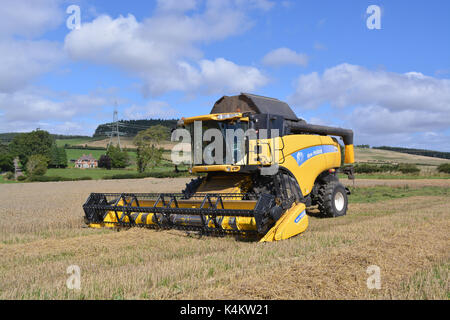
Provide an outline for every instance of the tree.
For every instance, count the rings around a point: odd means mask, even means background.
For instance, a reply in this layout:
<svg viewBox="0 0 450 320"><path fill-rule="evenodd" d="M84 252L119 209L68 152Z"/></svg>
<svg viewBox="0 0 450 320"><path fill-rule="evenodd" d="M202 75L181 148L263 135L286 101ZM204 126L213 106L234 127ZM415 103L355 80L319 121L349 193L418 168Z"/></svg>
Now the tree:
<svg viewBox="0 0 450 320"><path fill-rule="evenodd" d="M4 154L9 153L9 149L7 144L4 144L0 142L0 154Z"/></svg>
<svg viewBox="0 0 450 320"><path fill-rule="evenodd" d="M344 166L345 162L345 146L343 146L343 145L339 143L340 150L341 156L341 167Z"/></svg>
<svg viewBox="0 0 450 320"><path fill-rule="evenodd" d="M47 163L51 158L51 150L52 146L55 142L51 135L47 131L38 130L28 133L23 133L16 136L14 138L10 144L9 149L13 157L18 157L23 166L26 167L29 157L33 155L41 155L47 158Z"/></svg>
<svg viewBox="0 0 450 320"><path fill-rule="evenodd" d="M54 143L51 148L50 152L50 156L49 167L56 168L66 168L67 166L67 155L65 149L62 147L57 147L56 143Z"/></svg>
<svg viewBox="0 0 450 320"><path fill-rule="evenodd" d="M47 172L48 162L49 161L47 157L43 156L44 155L34 154L36 155L31 155L28 159L26 167L27 175L31 177L34 176L43 176Z"/></svg>
<svg viewBox="0 0 450 320"><path fill-rule="evenodd" d="M163 153L163 148L157 147L161 142L168 139L169 133L169 129L166 127L160 125L156 125L138 133L133 141L137 148L137 168L140 173L144 172L148 167L153 168L161 162Z"/></svg>
<svg viewBox="0 0 450 320"><path fill-rule="evenodd" d="M112 162L110 157L109 156L105 154L106 155L101 155L101 156L98 162L98 167L101 168L106 168L107 170L111 170L112 166Z"/></svg>
<svg viewBox="0 0 450 320"><path fill-rule="evenodd" d="M15 168L14 167L13 159L12 155L5 153L7 154L0 154L0 172L6 172L10 171L13 172Z"/></svg>
<svg viewBox="0 0 450 320"><path fill-rule="evenodd" d="M124 168L128 166L129 164L129 156L127 152L126 151L122 151L119 146L115 146L111 144L108 147L106 155L111 159L111 166L114 168Z"/></svg>
<svg viewBox="0 0 450 320"><path fill-rule="evenodd" d="M439 172L446 173L450 173L450 163L444 163L440 165L439 165L437 169Z"/></svg>
<svg viewBox="0 0 450 320"><path fill-rule="evenodd" d="M59 147L58 150L58 156L59 164L61 168L67 168L68 164L67 154L65 148L61 147Z"/></svg>

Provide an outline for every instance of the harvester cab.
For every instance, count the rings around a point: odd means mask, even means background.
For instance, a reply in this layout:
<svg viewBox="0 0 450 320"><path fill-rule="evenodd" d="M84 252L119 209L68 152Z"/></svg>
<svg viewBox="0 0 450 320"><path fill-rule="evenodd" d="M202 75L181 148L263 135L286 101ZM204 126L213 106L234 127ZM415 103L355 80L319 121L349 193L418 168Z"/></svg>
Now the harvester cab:
<svg viewBox="0 0 450 320"><path fill-rule="evenodd" d="M306 230L308 225L307 206L318 206L319 212L328 218L346 215L349 191L339 181L337 172L345 172L352 178L354 158L353 143L353 131L340 128L312 125L298 118L287 104L276 99L243 93L237 96L222 98L216 102L210 114L180 120L173 138L187 137L190 145L190 172L201 176L192 180L181 193L165 194L91 194L84 205L86 223L92 227L131 227L135 226L162 229L177 229L197 232L208 235L235 235L246 238L251 238L264 242L287 239ZM334 136L341 137L345 147L345 158L341 161L341 145Z"/></svg>

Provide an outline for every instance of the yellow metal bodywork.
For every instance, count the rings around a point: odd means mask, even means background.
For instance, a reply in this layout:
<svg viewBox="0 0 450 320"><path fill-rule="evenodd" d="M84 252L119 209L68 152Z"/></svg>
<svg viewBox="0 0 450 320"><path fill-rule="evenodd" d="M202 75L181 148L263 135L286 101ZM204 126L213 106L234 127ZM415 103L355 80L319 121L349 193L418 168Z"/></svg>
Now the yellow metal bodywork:
<svg viewBox="0 0 450 320"><path fill-rule="evenodd" d="M246 117L242 117L242 113L237 112L235 113L230 113L210 114L204 115L187 118L183 119L184 124L188 124L192 123L196 121L208 121L212 120L217 121L221 121L238 120L248 122L250 118Z"/></svg>
<svg viewBox="0 0 450 320"><path fill-rule="evenodd" d="M301 203L296 203L288 210L284 214L276 223L266 234L259 242L269 242L288 239L294 236L303 232L307 229L308 225L308 217L306 213L306 209L305 204Z"/></svg>
<svg viewBox="0 0 450 320"><path fill-rule="evenodd" d="M265 166L270 166L276 164L290 171L296 178L300 186L303 195L308 195L311 191L316 179L319 174L328 169L333 169L341 166L341 159L340 146L338 142L329 136L312 135L304 134L297 134L271 139L255 139L249 140L249 152L246 156L246 164L250 165ZM300 166L291 155L297 151L316 146L322 146L324 145L337 147L337 152L325 153L315 156L304 163ZM243 117L241 113L232 113L228 114L212 114L188 118L183 121L187 124L195 121L212 120L222 121L225 120L233 120L248 121L248 117ZM239 163L232 165L205 165L193 166L191 169L192 173L212 172L216 171L229 172L238 172L242 169ZM345 164L354 164L354 149L353 145L345 145L345 156L344 160ZM217 118L225 115L229 118L219 119Z"/></svg>
<svg viewBox="0 0 450 320"><path fill-rule="evenodd" d="M330 137L326 136L310 135L293 135L283 137L285 146L284 151L285 156L284 159L280 159L280 166L290 171L296 179L304 196L308 195L312 190L316 179L320 174L326 170L340 167L341 161L340 145ZM292 154L300 150L323 145L329 145L337 147L337 152L319 154L309 159L299 166Z"/></svg>
<svg viewBox="0 0 450 320"><path fill-rule="evenodd" d="M232 176L218 176L210 180L207 179L198 187L197 192L202 193L230 193L243 194L247 192L251 185L251 180L248 175L241 174L237 174ZM226 216L224 217L218 216L217 220L221 221L222 228L228 230L238 230L242 231L249 230L256 230L256 223L254 217L232 217ZM256 204L256 200L242 200L242 197L236 197L223 201L224 209L232 209L253 210ZM122 219L123 212L118 211L116 217L116 212L110 210L106 215L102 224L90 224L90 227L96 228L107 227L111 228L115 227L115 222L119 222L117 218ZM139 225L152 225L156 224L154 220L154 214L151 213L146 216L145 221L142 218L144 213L135 213L135 223ZM178 200L177 204L179 208L200 208L203 201L193 200ZM153 207L156 201L150 200L148 201L140 201L140 206L147 207ZM209 227L214 227L214 223L211 219L212 217L206 216L206 220L210 220ZM128 216L123 216L123 222L128 223L129 221ZM117 202L117 206L124 206L123 200ZM205 203L203 208L209 208L209 204ZM160 203L156 206L161 208L164 204ZM189 218L186 218L186 225L189 225ZM172 204L171 208L175 208L175 204Z"/></svg>
<svg viewBox="0 0 450 320"><path fill-rule="evenodd" d="M231 217L227 216L225 217L217 216L216 219L220 221L222 228L228 230L238 230L242 231L249 230L256 230L256 223L254 217ZM95 228L100 228L104 227L109 228L115 228L117 224L114 224L120 220L125 223L130 223L129 218L120 211L109 211L106 215L102 223L93 223L88 226ZM256 206L256 201L252 200L247 200L237 199L233 200L223 201L224 209L236 209L251 210ZM155 213L150 213L144 218L144 213L132 213L136 224L141 226L156 225L154 218ZM178 208L200 208L202 204L201 201L185 200L178 201ZM155 203L155 201L141 201L140 205L144 207L152 207ZM212 229L214 226L214 222L212 221L212 217L206 216L206 220L210 222L208 224ZM185 217L185 225L189 225L189 217ZM117 205L120 206L126 205L120 200ZM206 203L203 208L207 208L210 206ZM161 203L156 207L162 207ZM174 203L171 208L175 208Z"/></svg>
<svg viewBox="0 0 450 320"><path fill-rule="evenodd" d="M223 172L236 172L240 171L241 167L238 165L207 165L203 166L195 166L191 168L191 172L193 173L208 172L222 171Z"/></svg>
<svg viewBox="0 0 450 320"><path fill-rule="evenodd" d="M251 179L247 174L238 173L231 175L217 175L212 179L206 178L196 191L199 193L230 193L243 194L247 193L251 186Z"/></svg>
<svg viewBox="0 0 450 320"><path fill-rule="evenodd" d="M258 150L259 154L255 152L248 154L248 164L252 165L267 166L276 164L292 173L296 179L303 195L308 195L312 190L317 177L324 171L337 168L341 166L341 155L339 143L334 139L328 136L312 135L301 134L303 135L289 135L273 139L257 140L249 140L249 146L250 150ZM304 232L308 226L308 219L305 204L301 203L294 203L292 207L288 210L282 216L260 241L267 242L283 240ZM306 149L320 146L331 146L335 147L335 151L318 154L299 165L297 161L292 155L297 152ZM213 166L196 166L192 168L193 172L210 172L215 171L238 172L240 167L239 166L225 165L221 166L215 165ZM353 145L345 146L345 163L354 163Z"/></svg>
<svg viewBox="0 0 450 320"><path fill-rule="evenodd" d="M258 145L260 153L251 153L248 155L249 159L248 165L270 166L276 164L292 173L298 182L303 195L306 196L311 192L316 179L323 171L340 167L341 161L340 145L329 136L309 135L287 135L289 136L279 137L274 139L256 140L250 140L249 145L250 150L255 150ZM336 147L336 152L326 153L316 155L299 166L292 154L300 150L322 145L332 146ZM192 172L212 172L216 171L233 172L239 172L241 166L231 165L204 165L192 167ZM352 149L347 146L345 150L348 150L350 161L353 154Z"/></svg>
<svg viewBox="0 0 450 320"><path fill-rule="evenodd" d="M277 222L259 242L269 242L273 241L284 240L296 235L306 230L308 223L308 217L305 211L305 206L302 202L293 205ZM241 231L256 230L256 223L254 217L219 217L216 218L221 222L221 227L226 230L237 230ZM122 222L129 223L129 218L125 215L122 219L123 212L117 211L117 217L115 211L109 211L105 217L103 223L89 224L93 228L114 228L118 218L123 220ZM257 201L242 200L237 201L227 201L223 203L227 209L253 209ZM153 218L154 214L151 213L146 216L145 220L142 219L144 213L136 213L135 222L138 225L155 225ZM193 208L201 206L199 202L189 201L185 203L181 203L179 207ZM215 225L211 219L208 224L212 229ZM153 205L151 203L142 203L143 206ZM186 225L189 225L189 218L186 218ZM117 204L122 207L122 201ZM212 217L205 216L207 220Z"/></svg>
<svg viewBox="0 0 450 320"><path fill-rule="evenodd" d="M341 155L339 143L332 137L309 134L297 134L269 139L249 140L249 152L246 156L245 161L247 165L254 165L262 167L277 165L291 173L297 181L303 196L310 194L317 178L321 173L327 170L333 170L341 166ZM198 193L246 193L251 187L251 180L249 175L241 172L241 164L231 165L198 165L191 168L192 173L207 172L224 172L233 173L233 177L216 175L211 179L206 178L197 190ZM294 203L291 208L287 210L275 224L259 241L268 242L287 239L301 233L308 228L308 217L306 213L305 203ZM228 230L256 230L255 218L249 217L230 217L218 217L222 228ZM213 120L218 121L233 120L248 121L248 118L242 117L242 112L227 114L213 114L183 119L185 124L201 121ZM252 210L257 202L253 200L243 200L238 197L223 202L225 209L247 209ZM300 163L293 155L302 150L323 146L330 147L332 151L318 153ZM115 227L115 222L122 218L123 212L109 211L101 224L89 224L92 228L109 227ZM144 222L142 213L135 213L135 222L139 225L155 225L153 213L148 214ZM346 145L345 150L345 164L354 164L354 152L353 145ZM182 200L178 204L180 208L199 208L202 204L198 201ZM155 201L140 202L140 206L153 206ZM211 217L205 217L209 220L209 227L215 227ZM122 222L129 222L125 215ZM189 217L185 217L187 226L189 223ZM120 201L117 206L124 205Z"/></svg>
<svg viewBox="0 0 450 320"><path fill-rule="evenodd" d="M352 145L346 145L345 148L345 158L344 163L347 164L353 164L355 162L354 153L354 146Z"/></svg>

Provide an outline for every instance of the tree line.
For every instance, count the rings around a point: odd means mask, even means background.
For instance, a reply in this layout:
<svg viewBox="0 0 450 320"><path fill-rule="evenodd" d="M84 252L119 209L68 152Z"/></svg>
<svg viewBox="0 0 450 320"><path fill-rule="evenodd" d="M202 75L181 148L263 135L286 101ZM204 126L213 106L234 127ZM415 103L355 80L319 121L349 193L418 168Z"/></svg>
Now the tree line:
<svg viewBox="0 0 450 320"><path fill-rule="evenodd" d="M382 146L380 147L373 147L373 149L377 149L384 150L393 151L410 154L425 156L439 158L450 159L450 152L445 152L437 151L422 149L416 149L406 148L396 147Z"/></svg>
<svg viewBox="0 0 450 320"><path fill-rule="evenodd" d="M2 145L0 152L0 171L14 171L14 159L18 158L22 166L30 176L35 175L44 175L48 168L67 168L67 155L65 149L57 146L55 137L46 131L40 130L36 130L29 133L20 133L15 135L9 145Z"/></svg>
<svg viewBox="0 0 450 320"><path fill-rule="evenodd" d="M0 143L7 144L9 144L14 138L23 133L12 132L10 133L0 133ZM55 139L88 139L92 138L90 136L76 135L71 135L53 134L49 134Z"/></svg>

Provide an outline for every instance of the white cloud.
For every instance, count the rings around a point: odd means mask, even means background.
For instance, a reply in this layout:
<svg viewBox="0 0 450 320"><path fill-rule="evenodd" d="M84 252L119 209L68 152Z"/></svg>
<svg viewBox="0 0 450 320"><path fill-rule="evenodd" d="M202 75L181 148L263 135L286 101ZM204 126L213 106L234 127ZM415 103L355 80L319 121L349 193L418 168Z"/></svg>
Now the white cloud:
<svg viewBox="0 0 450 320"><path fill-rule="evenodd" d="M239 66L222 58L211 60L202 59L202 51L198 48L200 44L223 39L243 32L250 27L250 22L243 9L244 4L222 1L207 1L204 10L187 16L183 11L196 7L194 2L190 2L182 11L172 11L173 3L169 1L159 2L157 13L153 16L140 22L132 15L125 17L121 16L115 19L105 15L99 17L91 22L83 24L80 30L74 30L65 38L65 50L72 59L112 65L138 76L145 81L143 87L145 93L155 96L174 90L184 91L188 93L205 92L213 93L251 90L266 83L267 79L255 67ZM265 2L245 2L247 8Z"/></svg>
<svg viewBox="0 0 450 320"><path fill-rule="evenodd" d="M24 87L38 76L50 70L60 63L63 58L62 47L58 43L42 40L34 40L32 39L56 27L62 22L64 11L59 8L60 0L25 0L21 1L9 0L2 0L0 7L0 92L13 92ZM19 40L24 37L26 39Z"/></svg>
<svg viewBox="0 0 450 320"><path fill-rule="evenodd" d="M246 91L252 91L261 86L265 85L269 81L257 68L245 66L240 66L222 58L219 58L213 61L207 60L200 61L201 71L201 75L210 93L216 92L220 92L224 87L233 92Z"/></svg>
<svg viewBox="0 0 450 320"><path fill-rule="evenodd" d="M47 41L0 41L0 92L12 92L16 90L21 89L41 74L50 70L61 62L63 58L61 47L59 44Z"/></svg>
<svg viewBox="0 0 450 320"><path fill-rule="evenodd" d="M92 135L96 128L97 128L98 124L93 124L95 123L90 124L83 122L66 121L64 122L60 122L54 123L48 122L39 122L37 128L38 126L41 130L45 130L49 132L54 134L77 135L88 135L88 136ZM30 131L36 129L36 127L32 128L25 131Z"/></svg>
<svg viewBox="0 0 450 320"><path fill-rule="evenodd" d="M149 118L158 119L173 119L179 117L179 112L176 110L170 107L168 103L163 101L150 101L144 106L138 106L134 105L124 110L124 117L129 120L146 119L151 119Z"/></svg>
<svg viewBox="0 0 450 320"><path fill-rule="evenodd" d="M0 93L0 113L2 113L0 120L0 132L21 131L26 131L33 130L38 127L43 127L46 123L61 124L68 122L74 123L74 118L85 115L92 115L102 107L106 105L112 105L112 99L106 96L101 96L94 94L81 95L67 94L60 94L52 92L46 92L41 88L31 88L11 93Z"/></svg>
<svg viewBox="0 0 450 320"><path fill-rule="evenodd" d="M351 114L350 120L356 128L367 133L376 135L381 133L385 134L404 133L427 132L438 130L443 130L450 127L450 117L446 117L445 113L422 110L408 110L394 111L384 107L377 106L357 107Z"/></svg>
<svg viewBox="0 0 450 320"><path fill-rule="evenodd" d="M18 36L24 36L31 37L39 35L48 30L57 26L63 21L64 15L64 11L60 9L59 5L62 1L58 0L2 0L0 7L0 37Z"/></svg>
<svg viewBox="0 0 450 320"><path fill-rule="evenodd" d="M253 67L241 66L222 58L219 58L213 61L204 59L199 61L197 67L186 62L178 62L165 72L146 75L141 76L145 79L144 92L155 95L174 90L181 91L188 93L203 93L207 94L224 93L234 93L242 91L252 91L261 86L265 85L268 81L267 77L262 74L259 70Z"/></svg>
<svg viewBox="0 0 450 320"><path fill-rule="evenodd" d="M450 80L433 78L416 72L402 74L384 71L372 71L360 66L346 64L342 64L335 67L328 69L320 76L317 72L300 76L297 81L295 92L290 98L290 102L301 107L312 109L326 103L340 107L354 105L366 106L371 105L378 105L393 110L409 110L440 111L449 110L450 92Z"/></svg>
<svg viewBox="0 0 450 320"><path fill-rule="evenodd" d="M450 128L450 80L433 78L417 72L411 72L403 74L384 71L372 71L360 66L346 64L342 64L326 70L321 76L316 72L301 76L297 79L295 93L288 99L290 103L300 109L315 109L323 105L328 104L338 108L335 114L346 120L348 126L356 131L355 140L374 145L390 145L394 144L406 146L411 146L415 139L425 139L425 133L432 134L438 134ZM425 140L414 142L423 145ZM433 146L442 150L442 146Z"/></svg>
<svg viewBox="0 0 450 320"><path fill-rule="evenodd" d="M308 56L302 53L298 53L288 48L279 48L272 51L265 55L262 61L265 65L271 66L294 65L306 66L308 63Z"/></svg>

